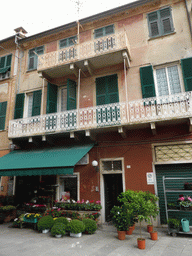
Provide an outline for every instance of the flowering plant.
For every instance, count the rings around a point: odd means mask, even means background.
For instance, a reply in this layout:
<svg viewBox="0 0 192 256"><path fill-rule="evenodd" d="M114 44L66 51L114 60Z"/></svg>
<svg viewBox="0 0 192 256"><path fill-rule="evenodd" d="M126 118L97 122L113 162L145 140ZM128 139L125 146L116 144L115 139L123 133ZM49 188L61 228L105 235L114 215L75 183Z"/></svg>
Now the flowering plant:
<svg viewBox="0 0 192 256"><path fill-rule="evenodd" d="M192 206L192 198L190 196L186 196L180 195L178 199L179 205L183 207L188 207Z"/></svg>
<svg viewBox="0 0 192 256"><path fill-rule="evenodd" d="M76 210L81 211L79 210L86 211L97 211L101 209L102 208L101 203L102 202L98 201L94 202L93 200L91 201L87 200L86 202L83 198L82 201L77 201L77 202L74 200L69 200L65 201L63 200L60 202L56 202L56 206L63 209L68 210Z"/></svg>
<svg viewBox="0 0 192 256"><path fill-rule="evenodd" d="M41 217L41 215L37 213L26 213L24 217L27 219L33 220L36 219L40 219Z"/></svg>

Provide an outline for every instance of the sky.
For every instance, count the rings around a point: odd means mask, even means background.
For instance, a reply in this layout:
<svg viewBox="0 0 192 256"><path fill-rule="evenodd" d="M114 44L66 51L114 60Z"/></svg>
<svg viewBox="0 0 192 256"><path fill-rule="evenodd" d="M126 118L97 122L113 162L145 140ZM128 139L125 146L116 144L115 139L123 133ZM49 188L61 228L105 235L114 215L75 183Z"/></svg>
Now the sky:
<svg viewBox="0 0 192 256"><path fill-rule="evenodd" d="M4 39L11 36L15 34L14 29L19 27L23 27L27 32L27 37L62 25L105 11L136 1L137 0L71 0L57 0L53 1L43 0L34 0L30 1L22 0L9 0L1 2L1 10L0 21L1 26L0 31L0 40Z"/></svg>

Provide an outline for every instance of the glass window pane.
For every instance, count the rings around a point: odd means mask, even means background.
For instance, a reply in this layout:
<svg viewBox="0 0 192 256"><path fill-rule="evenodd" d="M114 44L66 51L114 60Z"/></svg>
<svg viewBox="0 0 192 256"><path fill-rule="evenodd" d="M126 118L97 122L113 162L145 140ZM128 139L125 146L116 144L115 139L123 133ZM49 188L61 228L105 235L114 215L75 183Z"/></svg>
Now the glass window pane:
<svg viewBox="0 0 192 256"><path fill-rule="evenodd" d="M169 82L171 94L180 93L181 91L181 87L179 77L178 68L176 64L175 66L169 67L167 68L168 72Z"/></svg>
<svg viewBox="0 0 192 256"><path fill-rule="evenodd" d="M157 69L156 72L156 76L157 82L158 92L159 96L169 95L168 87L168 83L167 81L165 68L160 68L162 69Z"/></svg>
<svg viewBox="0 0 192 256"><path fill-rule="evenodd" d="M33 94L29 94L28 97L28 117L31 117L32 115L32 110L33 98Z"/></svg>
<svg viewBox="0 0 192 256"><path fill-rule="evenodd" d="M60 98L61 96L60 101L60 111L62 112L63 111L67 111L67 87L63 87L62 89L61 87L61 92L60 96L61 94Z"/></svg>

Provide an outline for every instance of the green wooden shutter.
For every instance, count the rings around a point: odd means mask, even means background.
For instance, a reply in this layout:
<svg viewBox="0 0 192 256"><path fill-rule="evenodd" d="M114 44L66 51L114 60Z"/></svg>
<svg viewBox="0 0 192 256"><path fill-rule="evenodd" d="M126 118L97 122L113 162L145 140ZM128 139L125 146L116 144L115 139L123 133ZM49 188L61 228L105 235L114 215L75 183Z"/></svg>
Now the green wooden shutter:
<svg viewBox="0 0 192 256"><path fill-rule="evenodd" d="M155 91L154 80L153 75L153 71L152 66L146 66L148 67L144 67L140 68L140 77L141 81L142 91L143 98L147 98L154 97L156 96Z"/></svg>
<svg viewBox="0 0 192 256"><path fill-rule="evenodd" d="M76 82L72 80L68 79L67 82L67 110L71 110L76 109Z"/></svg>
<svg viewBox="0 0 192 256"><path fill-rule="evenodd" d="M118 84L117 76L116 74L114 75L108 76L106 77L107 81L107 104L114 103L120 102L119 101Z"/></svg>
<svg viewBox="0 0 192 256"><path fill-rule="evenodd" d="M96 78L96 104L98 105L102 105L107 104L107 100L106 96L107 98L106 90L106 86L107 80L106 82L106 77L98 77L100 78Z"/></svg>
<svg viewBox="0 0 192 256"><path fill-rule="evenodd" d="M23 114L24 102L25 94L23 93L19 94L17 94L16 97L15 109L14 118L15 119L23 118Z"/></svg>
<svg viewBox="0 0 192 256"><path fill-rule="evenodd" d="M33 94L33 101L32 112L32 116L35 116L40 115L41 105L41 97L42 91L40 90L36 91L34 91Z"/></svg>
<svg viewBox="0 0 192 256"><path fill-rule="evenodd" d="M7 102L1 102L0 105L0 130L4 130L5 128L6 113L7 106Z"/></svg>
<svg viewBox="0 0 192 256"><path fill-rule="evenodd" d="M159 26L160 26L158 19L158 14L156 10L155 12L153 12L149 14L148 15L148 19L149 33L150 37L154 37L159 35L160 34L160 30Z"/></svg>
<svg viewBox="0 0 192 256"><path fill-rule="evenodd" d="M164 35L168 33L170 33L174 31L173 26L171 11L171 9L172 8L169 7L159 10L160 19L161 27L161 34Z"/></svg>
<svg viewBox="0 0 192 256"><path fill-rule="evenodd" d="M0 58L0 68L4 68L5 66L5 57L6 56Z"/></svg>
<svg viewBox="0 0 192 256"><path fill-rule="evenodd" d="M184 58L186 59L181 59L181 63L183 75L184 83L186 92L187 91L192 91L192 58Z"/></svg>
<svg viewBox="0 0 192 256"><path fill-rule="evenodd" d="M11 65L12 55L8 55L7 58L6 63L6 67L11 67Z"/></svg>
<svg viewBox="0 0 192 256"><path fill-rule="evenodd" d="M57 85L56 85L49 83L48 82L47 93L47 106L46 113L48 114L57 112L57 92L58 88Z"/></svg>

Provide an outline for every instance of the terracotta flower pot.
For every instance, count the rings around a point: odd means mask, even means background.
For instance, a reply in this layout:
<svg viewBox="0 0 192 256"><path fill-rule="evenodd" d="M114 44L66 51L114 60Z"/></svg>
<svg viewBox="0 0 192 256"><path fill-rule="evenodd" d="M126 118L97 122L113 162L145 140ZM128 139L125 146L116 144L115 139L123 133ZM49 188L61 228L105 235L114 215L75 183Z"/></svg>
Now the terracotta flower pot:
<svg viewBox="0 0 192 256"><path fill-rule="evenodd" d="M127 231L121 231L117 230L118 234L118 239L121 240L125 240L126 232Z"/></svg>
<svg viewBox="0 0 192 256"><path fill-rule="evenodd" d="M133 230L135 230L135 222L132 227L133 227Z"/></svg>
<svg viewBox="0 0 192 256"><path fill-rule="evenodd" d="M147 225L147 232L149 232L149 233L153 231L153 225Z"/></svg>
<svg viewBox="0 0 192 256"><path fill-rule="evenodd" d="M132 227L131 225L128 230L126 232L127 235L132 235L132 233L134 229L133 225Z"/></svg>
<svg viewBox="0 0 192 256"><path fill-rule="evenodd" d="M158 236L157 232L153 231L155 232L150 232L151 239L154 240L158 240Z"/></svg>
<svg viewBox="0 0 192 256"><path fill-rule="evenodd" d="M145 249L145 239L141 238L138 238L137 240L138 248L141 249Z"/></svg>

